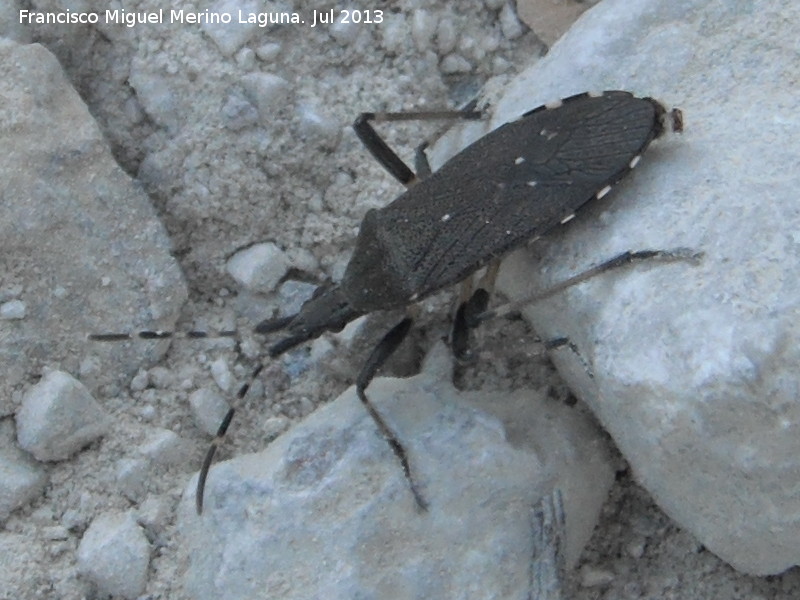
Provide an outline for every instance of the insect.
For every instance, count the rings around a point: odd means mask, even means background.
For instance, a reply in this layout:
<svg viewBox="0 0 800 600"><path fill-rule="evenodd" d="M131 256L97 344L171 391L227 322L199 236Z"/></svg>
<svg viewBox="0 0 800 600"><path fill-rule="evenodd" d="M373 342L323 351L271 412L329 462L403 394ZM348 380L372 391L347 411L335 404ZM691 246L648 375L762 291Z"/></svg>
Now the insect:
<svg viewBox="0 0 800 600"><path fill-rule="evenodd" d="M492 274L502 256L567 221L587 202L604 197L618 181L634 168L651 142L667 131L683 131L682 112L678 109L668 110L653 98L639 98L623 91L579 94L532 110L480 138L431 174L423 145L416 151L416 175L378 134L369 122L457 117L476 118L480 113L460 111L437 113L363 113L354 124L355 131L370 152L407 190L384 208L369 210L363 218L352 257L339 284L322 284L295 315L261 321L254 330L259 334L285 332L285 336L269 348L268 355L273 358L328 331L339 331L349 322L370 312L407 307L447 287L464 280L486 265L489 274L470 295L463 295L453 326L453 344L456 354L465 352L469 330L494 312L487 311ZM394 326L375 347L357 377L356 388L359 397L400 462L418 507L426 508L402 444L365 394L371 380L408 334L413 320L409 315ZM673 259L687 259L686 253L681 250L627 252L574 277L537 296L534 300L554 293L594 275L632 261L657 256ZM224 436L234 414L229 410L207 455L198 479L197 510L201 513L205 481L219 440ZM92 340L126 339L129 334L94 334ZM169 337L170 332L140 332L140 337ZM243 398L250 384L244 384L237 395ZM263 364L252 373L251 382L260 374Z"/></svg>

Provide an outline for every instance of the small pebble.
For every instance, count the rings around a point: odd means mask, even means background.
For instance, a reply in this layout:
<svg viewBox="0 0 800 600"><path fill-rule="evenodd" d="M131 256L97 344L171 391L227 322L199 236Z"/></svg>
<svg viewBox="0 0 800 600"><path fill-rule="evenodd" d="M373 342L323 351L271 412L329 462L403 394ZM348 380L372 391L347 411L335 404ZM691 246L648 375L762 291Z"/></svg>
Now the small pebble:
<svg viewBox="0 0 800 600"><path fill-rule="evenodd" d="M448 54L442 61L440 67L443 73L447 74L464 73L470 72L472 69L472 65L463 56L456 54Z"/></svg>
<svg viewBox="0 0 800 600"><path fill-rule="evenodd" d="M99 357L95 355L86 355L81 361L79 365L78 374L81 379L90 378L97 375L101 371L102 367Z"/></svg>
<svg viewBox="0 0 800 600"><path fill-rule="evenodd" d="M255 52L251 48L245 47L239 50L236 54L235 58L237 65L243 69L247 70L252 69L255 64L256 56Z"/></svg>
<svg viewBox="0 0 800 600"><path fill-rule="evenodd" d="M259 114L257 109L250 101L238 94L230 94L226 99L221 109L222 116L224 120L226 128L232 131L238 131L255 126L259 121Z"/></svg>
<svg viewBox="0 0 800 600"><path fill-rule="evenodd" d="M284 252L274 243L269 242L254 245L238 252L228 260L226 267L229 274L242 286L250 290L266 292L273 291L288 269L289 265L288 260Z"/></svg>
<svg viewBox="0 0 800 600"><path fill-rule="evenodd" d="M500 12L499 19L501 27L504 37L508 40L513 40L521 36L525 30L523 25L519 20L511 3L505 4Z"/></svg>
<svg viewBox="0 0 800 600"><path fill-rule="evenodd" d="M642 539L636 539L626 545L626 551L629 556L636 559L640 558L644 555L645 547L645 541Z"/></svg>
<svg viewBox="0 0 800 600"><path fill-rule="evenodd" d="M131 381L130 387L131 391L136 392L141 391L147 388L149 384L149 376L147 371L143 369L140 369Z"/></svg>
<svg viewBox="0 0 800 600"><path fill-rule="evenodd" d="M154 463L166 466L182 465L189 463L190 449L188 443L184 440L176 433L167 429L157 428L148 434L146 441L138 448L140 454L144 456Z"/></svg>
<svg viewBox="0 0 800 600"><path fill-rule="evenodd" d="M208 7L209 11L216 14L227 13L234 16L229 23L209 23L201 22L201 27L205 34L211 38L223 56L232 56L254 36L259 30L258 23L240 23L237 16L240 10L243 14L254 13L264 10L256 0L219 0Z"/></svg>
<svg viewBox="0 0 800 600"><path fill-rule="evenodd" d="M292 267L310 273L317 273L319 269L319 263L313 253L308 249L300 247L294 247L286 251L287 257Z"/></svg>
<svg viewBox="0 0 800 600"><path fill-rule="evenodd" d="M255 105L262 120L268 121L274 118L274 113L286 103L290 93L290 86L288 81L281 77L271 73L253 72L243 76L241 81L244 88L245 94L250 102Z"/></svg>
<svg viewBox="0 0 800 600"><path fill-rule="evenodd" d="M141 504L137 510L137 522L144 526L148 531L157 533L166 528L170 517L171 505L169 500L162 496L149 495Z"/></svg>
<svg viewBox="0 0 800 600"><path fill-rule="evenodd" d="M151 404L144 404L138 411L139 415L143 421L148 422L152 421L157 415L156 408Z"/></svg>
<svg viewBox="0 0 800 600"><path fill-rule="evenodd" d="M123 513L104 513L94 519L82 538L77 551L78 570L97 586L101 593L133 600L145 592L150 555L150 546L142 529L136 522L131 512Z"/></svg>
<svg viewBox="0 0 800 600"><path fill-rule="evenodd" d="M439 54L443 56L453 51L456 45L457 37L457 33L454 25L451 19L445 18L439 22L437 30L436 40Z"/></svg>
<svg viewBox="0 0 800 600"><path fill-rule="evenodd" d="M148 379L153 386L158 389L167 389L173 382L173 375L171 370L161 366L157 366L150 369L148 373Z"/></svg>
<svg viewBox="0 0 800 600"><path fill-rule="evenodd" d="M20 320L24 318L26 313L26 303L20 300L11 300L0 305L0 319L5 320Z"/></svg>
<svg viewBox="0 0 800 600"><path fill-rule="evenodd" d="M281 45L278 43L271 43L267 43L260 46L255 50L257 58L265 62L269 62L274 60L279 54L281 50Z"/></svg>
<svg viewBox="0 0 800 600"><path fill-rule="evenodd" d="M382 37L381 44L386 51L391 54L396 54L401 52L406 39L408 38L409 33L406 21L402 14L385 17L382 29Z"/></svg>
<svg viewBox="0 0 800 600"><path fill-rule="evenodd" d="M225 359L221 357L212 362L210 369L212 377L220 389L226 392L231 390L233 383L233 377L231 372Z"/></svg>
<svg viewBox="0 0 800 600"><path fill-rule="evenodd" d="M332 150L338 146L341 137L342 129L337 121L333 119L323 111L314 105L307 103L302 103L298 105L296 112L299 120L299 127L301 135L307 140L315 143L321 148Z"/></svg>
<svg viewBox="0 0 800 600"><path fill-rule="evenodd" d="M328 31L335 41L342 46L346 46L352 44L356 39L359 33L360 26L352 21L348 22L344 22L340 19L337 19L335 23L331 24L328 28Z"/></svg>
<svg viewBox="0 0 800 600"><path fill-rule="evenodd" d="M42 528L41 533L43 538L49 540L64 540L70 537L69 531L61 525L53 525Z"/></svg>
<svg viewBox="0 0 800 600"><path fill-rule="evenodd" d="M62 526L69 530L73 530L83 528L86 524L86 520L80 510L74 508L66 509L60 518Z"/></svg>
<svg viewBox="0 0 800 600"><path fill-rule="evenodd" d="M189 400L195 424L202 430L210 435L215 435L223 419L229 410L230 406L223 396L209 388L205 387L197 390L190 395Z"/></svg>
<svg viewBox="0 0 800 600"><path fill-rule="evenodd" d="M367 316L365 315L354 320L349 323L339 332L334 335L336 338L343 346L347 347L351 346L356 337L362 333L367 321Z"/></svg>
<svg viewBox="0 0 800 600"><path fill-rule="evenodd" d="M264 423L263 429L267 440L272 440L288 429L290 425L290 420L284 416L269 417Z"/></svg>
<svg viewBox="0 0 800 600"><path fill-rule="evenodd" d="M428 12L424 10L416 10L411 17L411 35L415 45L419 51L423 51L429 47L434 33L437 27L437 20Z"/></svg>
<svg viewBox="0 0 800 600"><path fill-rule="evenodd" d="M287 280L279 287L279 297L280 301L279 308L280 315L293 315L297 313L305 302L312 296L317 287L316 285L305 282L293 280Z"/></svg>
<svg viewBox="0 0 800 600"><path fill-rule="evenodd" d="M60 371L51 371L26 393L16 416L18 442L22 448L34 455L37 460L45 461L62 460L68 458L87 444L101 436L108 430L109 418L87 390L85 386L68 374Z"/></svg>
<svg viewBox="0 0 800 600"><path fill-rule="evenodd" d="M116 468L116 480L120 493L133 502L139 502L146 496L150 474L151 465L145 458L124 458L117 461Z"/></svg>
<svg viewBox="0 0 800 600"><path fill-rule="evenodd" d="M614 581L615 577L613 573L607 570L599 569L587 566L584 566L580 571L580 585L585 588L607 585Z"/></svg>

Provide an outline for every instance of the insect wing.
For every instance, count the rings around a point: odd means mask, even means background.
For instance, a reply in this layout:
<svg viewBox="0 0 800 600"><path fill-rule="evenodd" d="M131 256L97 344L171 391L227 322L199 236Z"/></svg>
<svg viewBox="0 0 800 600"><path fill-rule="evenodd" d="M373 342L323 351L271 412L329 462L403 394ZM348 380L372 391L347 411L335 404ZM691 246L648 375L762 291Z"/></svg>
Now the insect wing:
<svg viewBox="0 0 800 600"><path fill-rule="evenodd" d="M636 98L626 92L607 92L600 96L580 95L565 100L556 108L540 107L490 133L457 155L421 185L425 193L416 194L414 189L377 213L376 235L391 254L391 261L405 276L407 285L420 297L457 282L490 260L544 233L569 217L584 204L620 180L632 167L632 163L646 148L660 129L658 106L653 100Z"/></svg>

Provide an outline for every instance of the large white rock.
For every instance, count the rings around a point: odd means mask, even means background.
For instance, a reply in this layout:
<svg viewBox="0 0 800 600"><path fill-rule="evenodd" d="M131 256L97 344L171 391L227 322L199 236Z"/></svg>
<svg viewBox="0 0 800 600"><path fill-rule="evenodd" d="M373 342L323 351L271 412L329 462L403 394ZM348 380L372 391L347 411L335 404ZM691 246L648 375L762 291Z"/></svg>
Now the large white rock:
<svg viewBox="0 0 800 600"><path fill-rule="evenodd" d="M419 512L396 458L351 389L275 441L266 451L218 464L211 470L202 517L195 515L194 479L190 482L179 511L180 526L190 558L184 589L194 599L411 597L441 599L471 597L529 598L532 589L533 545L552 550L553 530L538 523L533 510L556 488L563 494L567 528L563 552L567 564L573 564L592 531L613 476L603 436L583 413L526 389L513 394L458 392L450 383L449 353L439 345L422 374L409 379L378 379L369 389L369 396L403 441L429 511Z"/></svg>
<svg viewBox="0 0 800 600"><path fill-rule="evenodd" d="M800 285L800 210L798 203L800 148L800 62L796 58L800 6L767 2L607 0L585 14L540 63L516 79L496 105L494 126L544 102L587 90L624 89L658 98L684 110L686 129L682 137L656 142L630 177L568 225L505 262L499 287L514 298L545 287L626 250L689 247L706 253L700 266L645 264L600 276L525 311L543 337L569 336L581 356L564 347L553 358L575 392L594 410L657 503L712 551L742 571L757 574L778 573L800 562Z"/></svg>
<svg viewBox="0 0 800 600"><path fill-rule="evenodd" d="M0 327L0 416L14 413L30 380L48 367L79 375L82 383L93 391L131 377L145 361L152 361L165 352L165 343L103 344L86 340L89 333L125 330L172 328L187 293L176 261L171 257L169 238L146 194L116 163L103 133L66 77L57 59L39 44L18 45L0 37L0 149L0 253L3 263L3 294L15 293L1 299L25 304L11 312L20 320L3 321Z"/></svg>

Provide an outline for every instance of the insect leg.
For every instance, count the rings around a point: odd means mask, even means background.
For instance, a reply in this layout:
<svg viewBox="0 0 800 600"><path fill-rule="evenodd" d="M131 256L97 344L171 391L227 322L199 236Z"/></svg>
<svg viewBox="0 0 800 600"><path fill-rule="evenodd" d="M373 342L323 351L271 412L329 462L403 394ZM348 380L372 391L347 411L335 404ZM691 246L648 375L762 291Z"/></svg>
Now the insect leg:
<svg viewBox="0 0 800 600"><path fill-rule="evenodd" d="M469 330L482 322L476 319L486 311L491 294L494 290L497 274L499 270L500 261L496 259L489 264L479 282L475 291L469 296L468 287L465 295L463 288L460 303L454 318L451 337L451 345L456 359L463 360L469 355Z"/></svg>
<svg viewBox="0 0 800 600"><path fill-rule="evenodd" d="M375 408L366 395L366 389L374 377L378 370L395 351L408 333L412 324L412 319L408 316L391 329L381 340L371 353L356 379L356 390L359 398L374 421L383 436L389 444L400 463L417 505L422 510L427 510L427 504L418 490L416 483L412 474L406 451L395 434Z"/></svg>
<svg viewBox="0 0 800 600"><path fill-rule="evenodd" d="M469 330L473 327L472 322L481 323L475 319L485 312L490 296L489 292L486 289L478 287L468 300L461 303L458 308L454 317L451 335L451 344L454 355L457 359L462 360L468 357L469 351Z"/></svg>
<svg viewBox="0 0 800 600"><path fill-rule="evenodd" d="M417 180L417 176L389 146L373 127L370 121L380 122L393 121L420 120L463 119L477 119L481 117L481 112L469 110L455 111L394 112L363 112L354 122L353 127L357 135L364 145L381 165L402 184L408 187L415 184ZM424 158L423 171L429 173L431 167L427 166L427 158ZM417 161L422 160L418 157L424 154L424 144L421 150L417 150Z"/></svg>
<svg viewBox="0 0 800 600"><path fill-rule="evenodd" d="M600 274L646 260L651 260L667 262L686 261L696 265L704 253L685 248L677 248L670 250L657 250L627 251L544 290L533 294L523 299L508 303L492 310L487 310L471 318L466 325L470 327L475 327L482 322L489 319L520 311L524 306L550 297Z"/></svg>
<svg viewBox="0 0 800 600"><path fill-rule="evenodd" d="M567 348L573 352L581 363L585 371L589 378L594 378L594 373L591 367L579 350L577 345L568 338L566 337L561 337L548 340L542 342L545 351L555 350L561 348Z"/></svg>
<svg viewBox="0 0 800 600"><path fill-rule="evenodd" d="M557 489L540 499L533 509L532 522L532 549L529 600L562 600L565 565L564 547L566 534L565 527L565 516L561 491Z"/></svg>

